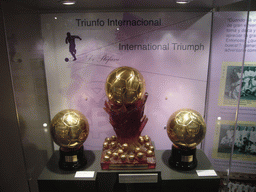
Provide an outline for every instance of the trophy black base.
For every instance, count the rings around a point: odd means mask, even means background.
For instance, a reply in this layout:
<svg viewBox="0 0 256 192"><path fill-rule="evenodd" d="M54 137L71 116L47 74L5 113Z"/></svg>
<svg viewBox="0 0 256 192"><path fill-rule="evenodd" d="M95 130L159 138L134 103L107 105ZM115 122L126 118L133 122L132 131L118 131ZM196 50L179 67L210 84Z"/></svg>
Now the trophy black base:
<svg viewBox="0 0 256 192"><path fill-rule="evenodd" d="M84 154L84 149L82 145L80 148L76 149L66 149L60 148L59 150L60 152L59 167L64 170L70 171L79 169L85 166L87 162L87 161Z"/></svg>
<svg viewBox="0 0 256 192"><path fill-rule="evenodd" d="M188 171L194 169L197 165L196 152L196 148L190 149L192 148L180 148L176 146L173 145L172 147L171 156L169 160L169 164L172 168L183 171Z"/></svg>

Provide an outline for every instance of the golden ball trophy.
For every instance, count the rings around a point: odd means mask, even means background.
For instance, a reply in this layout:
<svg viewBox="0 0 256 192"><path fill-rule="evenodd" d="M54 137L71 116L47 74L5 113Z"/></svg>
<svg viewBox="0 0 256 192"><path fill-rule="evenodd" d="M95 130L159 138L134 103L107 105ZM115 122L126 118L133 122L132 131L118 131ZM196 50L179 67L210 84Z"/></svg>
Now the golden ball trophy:
<svg viewBox="0 0 256 192"><path fill-rule="evenodd" d="M51 122L50 130L53 140L56 144L60 146L59 153L60 151L59 167L64 170L75 170L80 168L86 165L86 159L84 155L84 151L83 144L87 138L89 133L89 126L87 118L80 112L76 110L70 109L65 110L61 111L55 115Z"/></svg>
<svg viewBox="0 0 256 192"><path fill-rule="evenodd" d="M197 165L196 150L196 146L204 139L206 131L206 126L205 122L203 118L197 111L190 109L182 109L173 113L170 117L167 123L167 133L171 141L173 142L171 154L169 161L170 166L179 170L190 170L194 169Z"/></svg>
<svg viewBox="0 0 256 192"><path fill-rule="evenodd" d="M105 86L105 91L109 101L105 101L105 105L104 109L109 115L110 122L113 127L116 134L111 137L107 137L104 142L101 159L101 166L103 170L108 169L154 169L156 165L156 160L154 152L154 147L149 136L141 136L141 133L145 126L148 120L144 113L144 108L148 95L145 91L145 80L139 71L130 67L119 67L111 72L107 78Z"/></svg>

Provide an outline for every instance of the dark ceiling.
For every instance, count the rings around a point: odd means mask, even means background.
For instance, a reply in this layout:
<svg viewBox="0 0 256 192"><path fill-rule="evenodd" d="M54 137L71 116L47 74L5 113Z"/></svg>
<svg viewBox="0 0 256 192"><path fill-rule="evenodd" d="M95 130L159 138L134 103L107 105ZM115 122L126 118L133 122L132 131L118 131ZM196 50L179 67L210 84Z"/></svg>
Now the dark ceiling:
<svg viewBox="0 0 256 192"><path fill-rule="evenodd" d="M64 6L60 0L10 0L7 2L11 1L13 6L17 5L22 6L29 9L36 10L42 12L51 12L84 11L91 11L95 10L102 11L112 11L135 10L145 10L149 9L160 10L166 9L165 10L190 11L208 11L214 8L226 7L227 6L238 5L240 8L242 4L245 9L251 0L240 1L242 0L191 0L190 4L181 5L177 4L175 0L76 0L76 4L71 6ZM8 1L4 0L2 1Z"/></svg>

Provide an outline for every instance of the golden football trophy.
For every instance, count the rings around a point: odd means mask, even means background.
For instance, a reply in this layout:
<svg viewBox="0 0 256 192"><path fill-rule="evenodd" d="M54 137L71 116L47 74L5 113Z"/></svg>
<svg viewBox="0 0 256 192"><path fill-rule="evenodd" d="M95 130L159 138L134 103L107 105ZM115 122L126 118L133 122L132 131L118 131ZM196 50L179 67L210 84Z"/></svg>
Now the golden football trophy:
<svg viewBox="0 0 256 192"><path fill-rule="evenodd" d="M84 155L84 151L83 144L87 138L89 133L89 125L86 117L80 112L76 110L70 109L65 110L61 111L55 115L51 122L50 130L53 140L56 144L60 146L59 152L60 150L59 168L66 170L74 170L78 169L82 167L86 164L86 159Z"/></svg>
<svg viewBox="0 0 256 192"><path fill-rule="evenodd" d="M109 115L110 122L113 127L116 134L111 137L108 137L104 140L101 161L101 165L102 169L152 169L156 167L156 162L154 152L154 147L149 136L141 136L141 133L148 120L144 113L144 108L148 95L145 91L145 80L139 71L130 67L119 67L111 72L107 78L105 86L105 91L109 101L105 101L105 105L104 109Z"/></svg>
<svg viewBox="0 0 256 192"><path fill-rule="evenodd" d="M173 142L171 156L169 160L170 165L175 168L179 170L190 170L194 169L197 165L196 150L196 146L204 139L206 131L206 126L205 122L203 118L197 111L190 109L182 109L173 113L170 117L167 123L167 133L171 141Z"/></svg>

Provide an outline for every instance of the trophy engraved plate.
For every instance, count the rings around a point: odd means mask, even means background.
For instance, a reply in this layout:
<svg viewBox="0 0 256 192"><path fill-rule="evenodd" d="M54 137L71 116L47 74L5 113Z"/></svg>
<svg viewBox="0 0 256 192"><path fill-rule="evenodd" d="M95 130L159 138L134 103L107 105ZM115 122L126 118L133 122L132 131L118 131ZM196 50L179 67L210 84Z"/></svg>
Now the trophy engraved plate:
<svg viewBox="0 0 256 192"><path fill-rule="evenodd" d="M189 155L191 156L181 156L181 161L184 162L192 162L193 160L193 155Z"/></svg>
<svg viewBox="0 0 256 192"><path fill-rule="evenodd" d="M72 155L74 156L65 156L65 162L77 162L77 155Z"/></svg>
<svg viewBox="0 0 256 192"><path fill-rule="evenodd" d="M119 183L157 183L158 181L158 174L156 173L147 173L145 174L119 174Z"/></svg>
<svg viewBox="0 0 256 192"><path fill-rule="evenodd" d="M110 164L109 166L109 170L125 170L123 169L130 170L128 169L135 170L148 169L148 164Z"/></svg>
<svg viewBox="0 0 256 192"><path fill-rule="evenodd" d="M153 144L150 137L146 135L141 136L141 133L149 119L144 114L144 110L148 95L145 91L145 80L138 70L130 67L119 67L111 72L107 78L105 86L105 91L109 101L105 101L105 105L104 109L109 115L109 119L110 123L113 127L116 134L110 137L107 137L103 143L103 147L101 159L101 165L102 169L154 169L156 165L156 161Z"/></svg>

